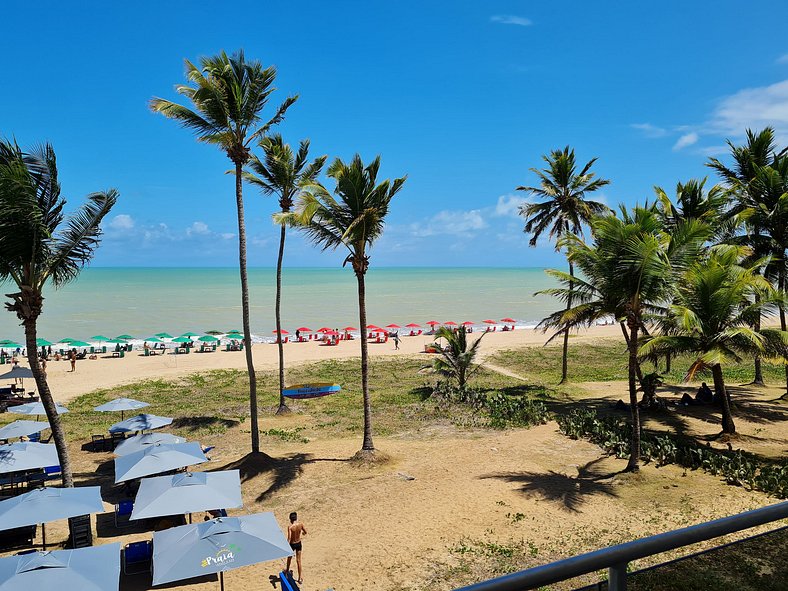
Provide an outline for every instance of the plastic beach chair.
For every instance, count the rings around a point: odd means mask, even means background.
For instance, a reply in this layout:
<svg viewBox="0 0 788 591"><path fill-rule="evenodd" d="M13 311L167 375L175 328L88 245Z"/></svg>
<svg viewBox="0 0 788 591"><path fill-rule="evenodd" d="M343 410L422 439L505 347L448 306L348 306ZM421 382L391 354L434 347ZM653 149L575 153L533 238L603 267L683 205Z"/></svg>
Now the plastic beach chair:
<svg viewBox="0 0 788 591"><path fill-rule="evenodd" d="M125 500L115 505L114 518L114 523L117 528L130 527L130 516L132 513L134 506L133 500ZM119 518L126 517L125 521L119 522Z"/></svg>
<svg viewBox="0 0 788 591"><path fill-rule="evenodd" d="M269 581L276 590L276 583L280 583L282 591L301 591L292 574L292 571L281 571L278 576L273 575L269 576Z"/></svg>
<svg viewBox="0 0 788 591"><path fill-rule="evenodd" d="M149 539L144 541L133 542L126 545L122 553L122 562L124 574L128 575L149 572L151 567L153 550L152 542Z"/></svg>

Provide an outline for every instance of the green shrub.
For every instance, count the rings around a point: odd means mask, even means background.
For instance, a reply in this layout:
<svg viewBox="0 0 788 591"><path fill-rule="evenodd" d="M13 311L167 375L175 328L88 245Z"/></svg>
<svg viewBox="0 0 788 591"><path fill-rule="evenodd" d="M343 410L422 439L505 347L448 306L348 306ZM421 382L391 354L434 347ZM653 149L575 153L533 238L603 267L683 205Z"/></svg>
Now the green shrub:
<svg viewBox="0 0 788 591"><path fill-rule="evenodd" d="M545 404L524 396L511 396L498 392L489 395L478 389L468 387L460 388L448 382L439 382L432 390L431 398L440 406L448 406L452 404L460 404L470 407L475 411L485 414L494 428L504 428L508 426L524 426L528 427L546 423L550 415Z"/></svg>
<svg viewBox="0 0 788 591"><path fill-rule="evenodd" d="M700 469L723 478L728 483L761 491L779 498L788 498L788 462L771 463L740 450L732 451L719 450L688 440L665 434L657 435L643 432L641 440L641 456L646 461L655 461L657 465L676 464L692 469ZM572 439L586 438L617 457L624 458L629 456L631 433L631 425L623 419L615 417L601 417L594 409L580 408L556 417L561 432Z"/></svg>

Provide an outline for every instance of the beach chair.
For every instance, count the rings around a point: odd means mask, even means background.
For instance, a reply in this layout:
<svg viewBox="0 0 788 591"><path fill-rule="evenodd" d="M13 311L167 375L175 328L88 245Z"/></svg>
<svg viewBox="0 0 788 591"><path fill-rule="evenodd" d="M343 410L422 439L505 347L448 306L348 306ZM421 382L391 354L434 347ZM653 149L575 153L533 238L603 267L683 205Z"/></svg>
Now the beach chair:
<svg viewBox="0 0 788 591"><path fill-rule="evenodd" d="M102 434L93 434L91 437L91 445L93 451L109 451L111 447L112 440L107 438Z"/></svg>
<svg viewBox="0 0 788 591"><path fill-rule="evenodd" d="M122 552L121 559L123 571L124 575L130 575L150 572L152 561L153 550L152 541L146 540L126 544Z"/></svg>
<svg viewBox="0 0 788 591"><path fill-rule="evenodd" d="M60 465L45 467L44 470L45 477L44 480L52 480L61 478L62 470Z"/></svg>
<svg viewBox="0 0 788 591"><path fill-rule="evenodd" d="M134 506L134 502L131 500L124 500L114 505L114 523L116 527L120 529L126 527L134 525L130 523L130 516L132 513Z"/></svg>
<svg viewBox="0 0 788 591"><path fill-rule="evenodd" d="M291 571L280 571L279 575L269 575L269 581L276 590L276 584L280 583L282 591L301 591L295 580Z"/></svg>

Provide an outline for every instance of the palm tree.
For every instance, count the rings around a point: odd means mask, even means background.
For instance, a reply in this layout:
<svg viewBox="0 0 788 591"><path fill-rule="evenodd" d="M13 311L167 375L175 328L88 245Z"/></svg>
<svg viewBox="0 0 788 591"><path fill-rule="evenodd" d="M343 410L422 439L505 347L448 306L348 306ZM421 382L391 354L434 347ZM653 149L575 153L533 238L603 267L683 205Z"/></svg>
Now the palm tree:
<svg viewBox="0 0 788 591"><path fill-rule="evenodd" d="M250 407L252 452L259 452L256 380L252 354L246 257L246 237L242 183L242 170L251 158L250 146L264 137L271 127L282 121L287 110L298 97L289 97L278 108L271 119L261 125L261 114L274 90L275 67L264 68L258 60L247 61L242 50L230 57L223 50L219 55L201 58L199 68L186 59L186 76L190 84L177 86L175 90L193 103L193 109L161 98L153 98L150 102L150 109L178 122L183 126L192 130L200 141L216 145L225 152L235 167L235 190L239 235L239 258L244 345L250 385Z"/></svg>
<svg viewBox="0 0 788 591"><path fill-rule="evenodd" d="M329 167L327 173L335 182L334 194L337 199L320 185L312 185L311 191L301 196L298 207L301 228L312 241L324 250L345 246L349 252L343 263L351 265L358 283L358 299L361 340L361 366L364 415L364 436L360 456L374 456L372 433L371 408L368 384L368 358L366 326L365 276L369 267L368 249L382 235L391 200L403 187L407 177L377 182L380 165L379 155L366 167L358 154L347 164L338 158Z"/></svg>
<svg viewBox="0 0 788 591"><path fill-rule="evenodd" d="M732 245L717 245L710 249L709 255L700 259L690 266L677 283L674 303L663 313L673 328L672 333L651 337L645 340L640 348L640 355L672 353L677 354L693 354L695 358L684 377L690 381L698 372L710 370L713 377L716 396L722 403L722 431L728 435L736 432L731 410L730 394L725 388L723 365L729 361L740 362L743 355L767 355L784 357L788 348L788 333L784 330L763 329L758 331L752 329L753 317L773 312L780 298L771 285L759 272L765 261L760 261L751 266L742 266L752 254L749 248Z"/></svg>
<svg viewBox="0 0 788 591"><path fill-rule="evenodd" d="M264 161L253 155L248 165L253 172L245 172L244 177L249 183L258 187L266 195L277 195L281 214L286 215L291 212L295 198L305 185L314 183L326 160L325 155L308 162L309 140L301 140L297 154L294 154L289 144L284 143L281 135L277 134L263 139L260 144L264 152ZM289 412L284 395L284 350L281 335L281 295L282 265L286 234L286 218L280 220L280 239L277 263L275 309L278 351L279 355L279 388L280 396L277 414L283 414Z"/></svg>
<svg viewBox="0 0 788 591"><path fill-rule="evenodd" d="M729 139L727 142L733 163L730 167L713 157L706 165L716 171L728 188L732 190L738 203L730 212L737 213L752 209L758 209L761 200L757 190L752 184L757 169L771 164L788 152L788 147L778 151L773 128L767 127L759 132L746 129L746 144L737 147ZM768 237L763 235L763 231L756 218L749 221L747 225L748 232L738 241L752 247L753 260L758 260L771 253ZM764 385L761 360L757 354L754 359L754 374L753 384ZM761 319L755 318L754 330L760 330Z"/></svg>
<svg viewBox="0 0 788 591"><path fill-rule="evenodd" d="M637 395L639 337L644 331L647 317L669 298L674 274L695 257L708 234L708 226L696 220L682 221L668 233L654 207L636 207L631 213L622 207L620 217L610 215L594 218L591 222L593 243L589 245L579 236L571 233L564 236L559 247L567 249L568 259L581 270L582 278L552 269L547 272L563 286L539 292L554 296L573 305L546 317L539 325L545 330L556 329L558 334L575 327L592 325L598 320L612 315L620 322L628 349L628 380L632 427L631 450L627 470L639 469L640 447L640 422Z"/></svg>
<svg viewBox="0 0 788 591"><path fill-rule="evenodd" d="M53 436L61 467L63 486L73 487L73 477L64 431L46 377L39 363L37 345L37 321L43 310L43 290L47 283L57 288L75 279L81 270L90 260L99 243L101 232L100 224L116 202L118 194L114 189L90 194L84 204L66 218L63 212L65 204L58 178L55 152L49 143L29 153L23 152L16 143L0 140L0 281L12 281L20 291L6 295L11 300L5 307L15 313L24 327L27 356Z"/></svg>
<svg viewBox="0 0 788 591"><path fill-rule="evenodd" d="M529 169L538 176L540 183L538 187L526 186L518 186L517 191L525 191L543 200L539 203L526 204L520 207L520 213L526 220L524 232L531 234L530 246L535 247L541 235L549 229L549 238L556 241L556 250L560 249L561 238L569 234L583 235L583 226L588 225L593 217L610 211L606 205L585 198L587 193L592 193L611 182L606 179L596 179L594 173L590 171L597 158L591 160L577 173L574 150L567 146L562 150L553 150L549 156L542 156L548 167L542 170L534 168ZM566 382L568 374L568 348L569 330L565 330L563 337L562 372L560 383ZM574 277L574 266L570 259L569 264L569 275ZM571 298L567 303L567 309L572 307Z"/></svg>
<svg viewBox="0 0 788 591"><path fill-rule="evenodd" d="M457 381L458 388L464 389L469 378L480 369L481 365L475 365L475 361L484 332L472 343L468 343L466 327L462 326L455 330L448 327L443 326L438 329L435 336L436 340L443 337L447 343L447 348L440 348L441 356L435 360L433 366L434 370L444 376Z"/></svg>

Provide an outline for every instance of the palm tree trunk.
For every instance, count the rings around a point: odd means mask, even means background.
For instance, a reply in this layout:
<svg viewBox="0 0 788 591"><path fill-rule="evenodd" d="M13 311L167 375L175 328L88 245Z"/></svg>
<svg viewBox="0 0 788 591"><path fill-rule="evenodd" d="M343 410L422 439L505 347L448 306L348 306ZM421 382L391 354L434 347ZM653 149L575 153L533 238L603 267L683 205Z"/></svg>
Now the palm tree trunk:
<svg viewBox="0 0 788 591"><path fill-rule="evenodd" d="M635 372L638 379L642 387L643 378L642 369L636 356L635 368ZM628 332L624 322L621 322L620 325L629 351L630 336ZM637 351L637 342L634 349Z"/></svg>
<svg viewBox="0 0 788 591"><path fill-rule="evenodd" d="M751 385L757 385L764 386L764 380L762 370L762 364L760 355L756 355L754 359L754 378ZM759 312L754 325L755 332L760 332L761 328L761 315ZM756 293L754 299L756 304L760 303L761 299L760 295Z"/></svg>
<svg viewBox="0 0 788 591"><path fill-rule="evenodd" d="M24 321L27 356L30 367L35 379L40 399L44 407L55 444L60 464L62 484L65 487L73 487L73 475L64 430L45 376L38 359L36 320L32 319Z"/></svg>
<svg viewBox="0 0 788 591"><path fill-rule="evenodd" d="M778 277L778 291L781 296L785 296L786 292L786 281L785 260L780 262L780 269ZM786 316L784 304L780 303L778 305L781 330L786 332ZM786 393L783 397L788 396L788 364L785 364L786 386Z"/></svg>
<svg viewBox="0 0 788 591"><path fill-rule="evenodd" d="M258 423L258 407L256 383L256 376L253 362L251 334L246 253L246 239L242 185L242 162L235 162L236 197L239 233L239 260L242 302L242 319L244 334L244 344L250 387L250 421L252 452L257 454L260 450Z"/></svg>
<svg viewBox="0 0 788 591"><path fill-rule="evenodd" d="M732 415L729 396L725 387L721 364L717 364L712 367L712 374L714 382L715 392L722 405L722 431L726 434L735 434L736 430Z"/></svg>
<svg viewBox="0 0 788 591"><path fill-rule="evenodd" d="M637 378L638 362L637 358L638 342L638 328L637 324L633 322L630 331L628 342L629 361L628 364L628 380L630 404L632 423L631 446L630 455L626 470L629 471L638 471L641 447L641 429L639 411L637 396Z"/></svg>
<svg viewBox="0 0 788 591"><path fill-rule="evenodd" d="M277 264L276 289L276 296L275 309L278 351L279 359L279 406L276 412L277 415L290 413L290 410L286 404L283 392L285 387L284 372L284 353L281 329L281 284L283 255L285 243L286 227L282 224L280 232L280 240Z"/></svg>
<svg viewBox="0 0 788 591"><path fill-rule="evenodd" d="M360 324L361 346L361 366L362 388L364 415L364 433L363 438L362 451L374 451L374 447L372 435L372 426L371 407L368 384L368 357L366 308L365 301L365 276L364 272L359 270L356 274L358 286L359 320Z"/></svg>
<svg viewBox="0 0 788 591"><path fill-rule="evenodd" d="M568 350L569 330L568 326L565 330L563 340L562 363L562 376L559 384L564 384L568 379ZM571 277L574 277L574 267L572 262L569 262L569 273ZM572 306L571 293L567 301L567 306L566 310L570 310ZM570 291L573 289L573 284L570 279L569 287Z"/></svg>

